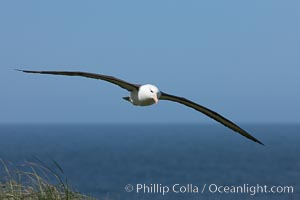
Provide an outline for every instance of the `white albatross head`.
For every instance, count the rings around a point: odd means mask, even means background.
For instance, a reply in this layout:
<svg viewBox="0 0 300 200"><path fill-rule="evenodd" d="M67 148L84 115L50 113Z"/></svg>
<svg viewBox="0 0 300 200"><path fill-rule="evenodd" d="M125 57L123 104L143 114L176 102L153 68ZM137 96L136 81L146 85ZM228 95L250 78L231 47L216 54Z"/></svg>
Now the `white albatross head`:
<svg viewBox="0 0 300 200"><path fill-rule="evenodd" d="M138 93L138 100L140 105L142 106L151 105L155 103L158 103L161 93L157 87L153 85L149 84L145 84L140 87Z"/></svg>

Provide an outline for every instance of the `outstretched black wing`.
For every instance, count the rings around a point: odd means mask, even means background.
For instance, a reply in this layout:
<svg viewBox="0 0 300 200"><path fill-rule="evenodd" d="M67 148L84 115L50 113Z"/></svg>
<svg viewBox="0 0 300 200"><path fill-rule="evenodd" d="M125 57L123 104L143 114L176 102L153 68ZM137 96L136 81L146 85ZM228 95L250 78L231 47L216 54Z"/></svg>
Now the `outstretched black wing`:
<svg viewBox="0 0 300 200"><path fill-rule="evenodd" d="M200 112L217 121L227 127L237 132L247 138L251 140L260 144L264 145L264 144L248 133L237 125L225 118L219 114L205 107L195 103L185 98L172 95L162 92L161 93L160 100L167 100L172 101L185 105L194 109Z"/></svg>
<svg viewBox="0 0 300 200"><path fill-rule="evenodd" d="M106 81L114 84L119 86L120 87L129 91L138 90L140 86L141 85L135 84L133 84L117 78L110 76L99 74L83 72L71 71L40 71L22 70L17 70L27 73L31 73L46 74L57 75L76 76L80 76L88 78L98 79Z"/></svg>

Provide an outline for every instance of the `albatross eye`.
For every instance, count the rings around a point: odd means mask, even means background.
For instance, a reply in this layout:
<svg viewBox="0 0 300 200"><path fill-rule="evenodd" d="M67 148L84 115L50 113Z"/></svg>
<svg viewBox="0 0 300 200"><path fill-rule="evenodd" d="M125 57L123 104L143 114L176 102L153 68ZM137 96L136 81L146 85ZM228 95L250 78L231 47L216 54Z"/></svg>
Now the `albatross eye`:
<svg viewBox="0 0 300 200"><path fill-rule="evenodd" d="M150 92L153 93L153 91L154 90L150 89Z"/></svg>

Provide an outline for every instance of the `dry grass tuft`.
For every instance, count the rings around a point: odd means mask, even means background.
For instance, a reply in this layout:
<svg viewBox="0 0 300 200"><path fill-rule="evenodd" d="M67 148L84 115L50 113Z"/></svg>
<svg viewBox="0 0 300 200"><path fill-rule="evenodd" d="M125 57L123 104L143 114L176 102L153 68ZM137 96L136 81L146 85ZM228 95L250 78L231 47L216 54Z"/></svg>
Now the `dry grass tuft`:
<svg viewBox="0 0 300 200"><path fill-rule="evenodd" d="M67 180L64 176L64 172L57 162L53 161L56 171L47 166L39 160L37 163L32 162L28 162L18 167L13 164L9 162L6 162L1 159L0 160L2 167L0 165L0 199L7 200L89 200L96 199L79 193L73 190L68 184Z"/></svg>

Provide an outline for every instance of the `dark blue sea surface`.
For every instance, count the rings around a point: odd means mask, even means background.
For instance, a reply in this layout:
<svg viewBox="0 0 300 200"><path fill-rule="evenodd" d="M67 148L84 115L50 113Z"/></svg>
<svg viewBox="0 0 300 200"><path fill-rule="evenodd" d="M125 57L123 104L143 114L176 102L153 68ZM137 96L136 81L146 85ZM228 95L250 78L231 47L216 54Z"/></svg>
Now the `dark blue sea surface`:
<svg viewBox="0 0 300 200"><path fill-rule="evenodd" d="M78 191L102 199L128 200L157 199L169 200L184 199L223 199L227 200L242 199L300 199L300 125L246 125L242 126L267 145L264 146L257 144L222 126L216 125L186 124L151 124L129 125L116 124L96 125L33 125L11 125L0 125L0 158L17 164L23 164L26 160L32 161L37 157L47 163L53 160L57 161L63 169L70 185ZM259 192L254 195L250 192L240 193L224 193L223 188L218 192L209 191L209 187L214 191L216 186L239 186L248 187L257 185L270 187L275 186L293 186L293 193L270 193ZM174 184L179 184L176 190L183 186L183 190L189 186L198 187L198 192L182 192L177 193L171 190ZM164 195L159 191L154 191L154 186L160 189L168 187L170 191ZM126 192L124 187L130 183L133 187L133 192ZM145 184L148 188L136 191L137 184ZM203 194L202 192L204 185L206 185Z"/></svg>

